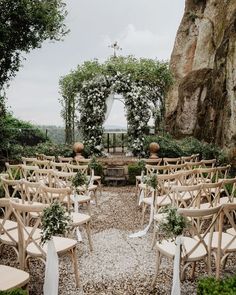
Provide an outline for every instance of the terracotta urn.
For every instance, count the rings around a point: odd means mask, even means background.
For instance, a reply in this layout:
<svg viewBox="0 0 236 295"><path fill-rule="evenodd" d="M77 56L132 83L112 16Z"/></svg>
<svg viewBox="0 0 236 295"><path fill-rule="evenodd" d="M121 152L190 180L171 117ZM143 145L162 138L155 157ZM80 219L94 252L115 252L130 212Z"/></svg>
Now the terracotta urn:
<svg viewBox="0 0 236 295"><path fill-rule="evenodd" d="M158 158L158 155L157 154L160 148L159 144L155 142L151 142L153 143L150 143L149 148L150 153L150 157L148 158L153 159Z"/></svg>
<svg viewBox="0 0 236 295"><path fill-rule="evenodd" d="M76 153L75 160L84 159L84 158L81 153L82 153L83 149L84 149L84 145L80 142L75 142L77 143L74 143L73 147L73 151Z"/></svg>

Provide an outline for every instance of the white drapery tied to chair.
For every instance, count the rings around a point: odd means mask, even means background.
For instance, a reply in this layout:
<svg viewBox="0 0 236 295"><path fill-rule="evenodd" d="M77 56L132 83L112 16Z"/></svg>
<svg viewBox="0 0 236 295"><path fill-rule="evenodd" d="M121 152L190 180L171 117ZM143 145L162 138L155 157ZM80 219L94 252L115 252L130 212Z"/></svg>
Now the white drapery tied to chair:
<svg viewBox="0 0 236 295"><path fill-rule="evenodd" d="M147 234L148 231L153 221L154 213L154 203L155 191L153 188L152 190L151 203L150 216L148 225L142 230L136 233L134 233L128 236L131 238L140 237L141 237ZM140 199L142 198L141 194L143 193L144 195L143 189L140 193Z"/></svg>
<svg viewBox="0 0 236 295"><path fill-rule="evenodd" d="M45 275L43 291L44 289L44 295L58 295L59 275L59 269L58 256L55 247L54 242L52 237L48 242L47 247L47 255L46 262Z"/></svg>

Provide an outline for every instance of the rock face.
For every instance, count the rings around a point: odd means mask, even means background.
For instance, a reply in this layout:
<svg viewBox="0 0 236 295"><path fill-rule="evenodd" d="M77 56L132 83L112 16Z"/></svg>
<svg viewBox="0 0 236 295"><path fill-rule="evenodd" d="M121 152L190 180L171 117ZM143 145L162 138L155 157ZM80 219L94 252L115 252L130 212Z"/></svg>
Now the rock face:
<svg viewBox="0 0 236 295"><path fill-rule="evenodd" d="M178 30L171 58L170 65L174 78L174 84L170 90L166 99L166 116L167 130L178 137L190 136L191 135L209 142L213 142L221 146L233 147L236 143L236 0L186 0L185 11L182 21Z"/></svg>

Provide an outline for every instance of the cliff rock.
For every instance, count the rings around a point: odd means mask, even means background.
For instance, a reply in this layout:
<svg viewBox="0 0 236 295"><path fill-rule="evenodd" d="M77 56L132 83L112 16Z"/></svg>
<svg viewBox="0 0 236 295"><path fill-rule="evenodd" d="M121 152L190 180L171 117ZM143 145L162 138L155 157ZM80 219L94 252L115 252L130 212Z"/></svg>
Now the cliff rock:
<svg viewBox="0 0 236 295"><path fill-rule="evenodd" d="M171 56L170 67L174 77L174 83L167 96L166 101L166 119L167 129L177 137L194 136L209 142L213 142L221 146L233 147L236 143L236 0L186 0L184 15L178 30L173 51Z"/></svg>

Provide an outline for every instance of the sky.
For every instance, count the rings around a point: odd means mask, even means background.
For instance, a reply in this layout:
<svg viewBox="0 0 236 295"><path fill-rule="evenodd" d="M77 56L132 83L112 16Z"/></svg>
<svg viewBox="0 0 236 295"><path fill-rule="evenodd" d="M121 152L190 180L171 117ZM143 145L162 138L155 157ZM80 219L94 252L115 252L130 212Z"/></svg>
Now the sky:
<svg viewBox="0 0 236 295"><path fill-rule="evenodd" d="M11 82L7 94L9 108L17 118L29 121L35 124L63 126L63 121L60 115L61 110L59 88L59 79L84 61L96 58L102 61L112 55L112 49L108 47L116 40L122 49L119 54L124 56L132 54L136 57L156 58L160 60L169 60L173 47L176 33L183 15L185 0L64 0L67 5L68 15L66 21L67 26L71 32L65 37L63 42L44 42L40 49L36 49L25 55L26 59L22 62L22 66L16 76ZM123 103L115 101L105 125L113 125L126 126Z"/></svg>

